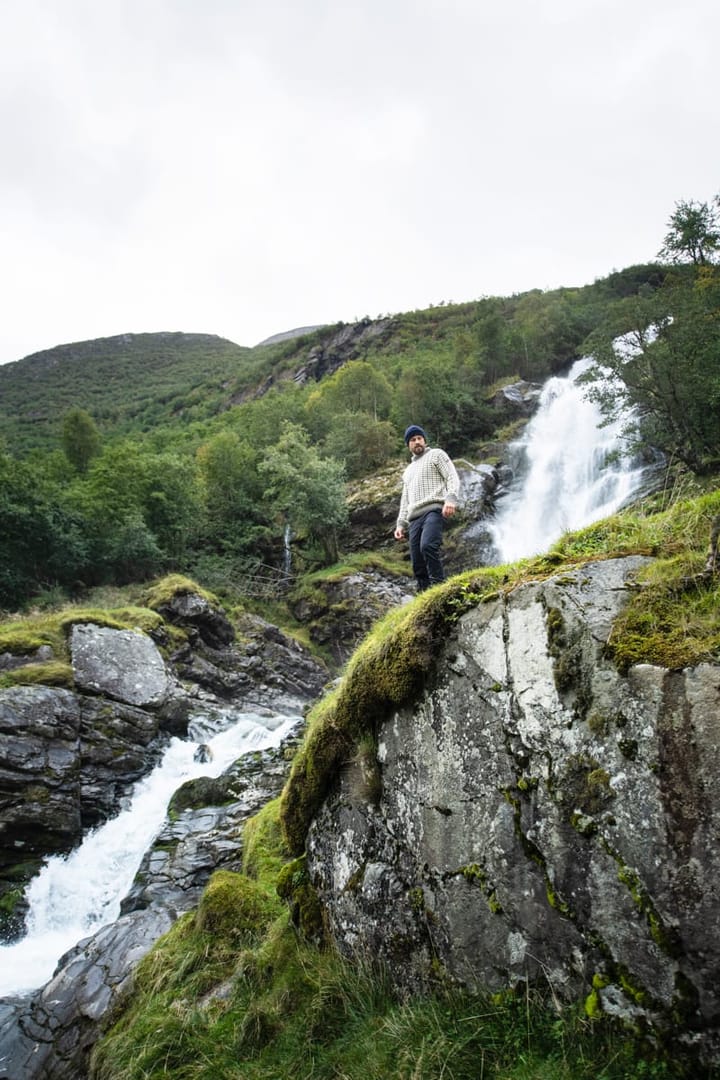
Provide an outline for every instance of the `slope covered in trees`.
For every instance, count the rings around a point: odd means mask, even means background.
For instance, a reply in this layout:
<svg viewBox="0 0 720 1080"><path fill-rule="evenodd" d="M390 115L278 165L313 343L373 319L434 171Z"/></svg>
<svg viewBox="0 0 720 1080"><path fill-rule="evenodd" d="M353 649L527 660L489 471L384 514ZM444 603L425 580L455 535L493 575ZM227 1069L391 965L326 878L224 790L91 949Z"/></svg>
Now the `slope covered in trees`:
<svg viewBox="0 0 720 1080"><path fill-rule="evenodd" d="M344 482L403 459L401 433L409 421L422 422L434 442L463 457L497 434L507 418L491 406L497 385L521 378L540 381L590 350L617 378L594 388L610 414L628 399L642 414L641 437L699 473L712 473L720 459L720 269L714 261L720 240L715 204L678 203L661 252L669 262L627 268L585 287L478 300L317 330L309 335L247 350L212 336L187 334L129 335L61 347L0 368L0 606L11 610L49 589L71 590L102 583L124 583L176 568L200 578L247 563L279 563L288 529L302 541L307 567L325 565L338 556L338 531L345 518ZM632 343L632 355L616 347L620 336Z"/></svg>

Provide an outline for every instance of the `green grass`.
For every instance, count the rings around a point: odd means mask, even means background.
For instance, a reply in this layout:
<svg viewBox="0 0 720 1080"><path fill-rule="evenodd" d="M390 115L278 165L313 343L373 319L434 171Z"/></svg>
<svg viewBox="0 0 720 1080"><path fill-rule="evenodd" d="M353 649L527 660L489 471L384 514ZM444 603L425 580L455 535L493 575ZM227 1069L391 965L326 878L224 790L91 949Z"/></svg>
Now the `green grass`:
<svg viewBox="0 0 720 1080"><path fill-rule="evenodd" d="M277 799L246 826L245 873L220 872L213 876L196 913L185 914L139 965L129 1003L93 1054L92 1080L296 1080L627 1080L704 1075L687 1071L605 1020L589 1020L580 1006L561 1009L549 995L523 990L498 994L471 994L439 985L435 993L421 997L395 994L383 971L369 963L347 962L326 942L314 946L296 931L274 888L286 854L279 827Z"/></svg>

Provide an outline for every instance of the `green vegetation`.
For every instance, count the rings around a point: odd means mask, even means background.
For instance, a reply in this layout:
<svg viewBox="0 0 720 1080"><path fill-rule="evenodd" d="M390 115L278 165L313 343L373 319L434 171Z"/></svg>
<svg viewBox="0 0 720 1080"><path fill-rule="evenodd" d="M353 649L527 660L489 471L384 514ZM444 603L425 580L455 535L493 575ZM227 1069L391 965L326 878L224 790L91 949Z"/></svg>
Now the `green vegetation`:
<svg viewBox="0 0 720 1080"><path fill-rule="evenodd" d="M496 387L519 377L541 380L580 353L587 335L618 319L621 307L650 291L660 309L667 307L664 268L651 265L622 271L590 286L445 305L345 327L331 327L277 345L245 349L203 334L128 335L60 347L0 369L0 608L13 611L59 590L67 599L102 585L123 585L177 570L214 583L249 579L259 566L280 567L287 535L309 569L335 562L346 544L347 481L365 477L393 462L397 470L404 459L400 434L410 418L421 418L433 440L455 455L471 453L478 441L500 436L513 418L492 402Z"/></svg>
<svg viewBox="0 0 720 1080"><path fill-rule="evenodd" d="M293 926L289 909L277 895L303 887L302 860L287 864L275 800L246 825L243 873L217 872L211 879L196 913L183 916L138 966L130 1002L92 1054L91 1080L149 1080L169 1075L178 1080L367 1080L481 1080L644 1080L701 1075L664 1060L662 1048L639 1044L631 1034L618 1031L590 1005L564 1009L537 991L476 994L442 988L422 998L394 994L382 970L367 964L346 961L327 943L313 944Z"/></svg>
<svg viewBox="0 0 720 1080"><path fill-rule="evenodd" d="M368 803L379 795L374 737L389 711L414 701L449 626L465 612L528 581L578 572L587 561L627 554L652 555L604 646L621 671L641 661L677 668L720 657L720 579L705 569L710 526L720 513L720 491L707 490L720 470L720 278L716 208L679 203L660 255L672 265L631 266L589 286L474 300L321 331L276 345L248 349L202 334L132 335L64 346L0 370L0 608L28 612L0 621L0 650L29 661L2 676L0 684L72 685L66 638L75 622L154 631L163 623L157 609L178 592L202 590L212 604L218 595L237 620L256 605L242 589L256 566L280 567L288 534L304 571L288 600L309 599L324 582L376 564L393 573L408 572L395 553L346 554L345 515L364 482L391 498L403 453L400 434L409 420L418 421L455 456L472 454L479 442L507 438L516 421L492 402L498 387L519 378L539 381L588 351L616 374L614 385L591 384L609 415L630 402L642 414L641 440L663 450L685 485L561 540L543 557L461 574L380 620L348 664L341 681L314 706L285 791L244 827L242 873L217 872L196 911L182 917L138 967L132 993L92 1057L94 1080L240 1080L379 1078L482 1080L632 1080L702 1075L664 1058L661 1046L642 1046L601 1014L602 975L585 1002L564 1010L538 990L488 995L450 990L440 971L435 992L419 997L394 995L383 970L342 959L324 937L322 913L303 860L307 828L342 763L354 760ZM589 813L612 798L606 774L591 758L576 761L577 829L592 827ZM570 649L560 612L547 612L560 690L573 684ZM634 878L619 866L619 878L659 939L664 931ZM227 795L220 784L180 789L172 810ZM456 870L484 891L491 911L499 904L481 865ZM281 598L258 610L302 635ZM628 360L617 353L617 335L630 335L636 350ZM522 776L508 800L532 789L536 779ZM53 658L32 662L41 646L50 646ZM608 719L593 715L587 721L601 732ZM422 889L409 899L422 909ZM339 346L338 329L352 344Z"/></svg>

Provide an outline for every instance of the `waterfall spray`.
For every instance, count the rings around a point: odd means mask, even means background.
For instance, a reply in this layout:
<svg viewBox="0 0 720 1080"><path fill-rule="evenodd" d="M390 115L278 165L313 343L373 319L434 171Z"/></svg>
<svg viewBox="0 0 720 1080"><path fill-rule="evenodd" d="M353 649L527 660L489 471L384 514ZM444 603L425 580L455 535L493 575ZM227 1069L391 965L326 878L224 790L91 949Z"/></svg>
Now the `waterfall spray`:
<svg viewBox="0 0 720 1080"><path fill-rule="evenodd" d="M514 487L499 504L496 518L489 526L498 562L509 562L545 551L565 532L581 528L616 512L641 488L647 469L629 453L625 433L633 418L628 413L609 423L605 422L598 405L588 397L584 386L576 381L592 364L592 359L583 359L576 362L566 377L552 377L544 386L538 411L528 424L521 439L509 448L509 462L516 476Z"/></svg>
<svg viewBox="0 0 720 1080"><path fill-rule="evenodd" d="M223 731L211 720L197 720L194 737L210 748L210 760L198 760L202 755L195 756L197 742L172 738L161 762L149 775L135 785L129 804L118 816L87 835L80 846L67 856L52 856L28 887L27 896L30 905L26 937L14 944L0 947L0 996L25 992L41 986L51 977L58 958L80 940L119 917L121 900L128 892L141 859L163 823L169 799L180 784L198 776L217 776L244 753L278 744L300 718L228 712Z"/></svg>

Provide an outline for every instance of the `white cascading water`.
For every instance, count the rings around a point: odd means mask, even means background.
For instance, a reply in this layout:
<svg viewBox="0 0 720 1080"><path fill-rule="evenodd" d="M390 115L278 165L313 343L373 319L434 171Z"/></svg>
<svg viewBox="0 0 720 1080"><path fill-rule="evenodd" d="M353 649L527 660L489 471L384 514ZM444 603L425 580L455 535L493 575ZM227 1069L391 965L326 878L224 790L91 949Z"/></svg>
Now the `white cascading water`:
<svg viewBox="0 0 720 1080"><path fill-rule="evenodd" d="M527 426L521 439L509 448L512 458L509 462L519 481L505 498L499 501L497 515L489 527L499 563L510 562L544 552L566 532L582 528L616 512L641 488L647 468L639 465L627 452L623 433L630 418L628 414L605 426L599 407L586 396L585 387L575 381L593 362L584 358L575 363L566 377L553 377L544 385L538 410Z"/></svg>
<svg viewBox="0 0 720 1080"><path fill-rule="evenodd" d="M0 948L0 997L27 992L43 986L51 977L58 960L70 947L120 916L120 903L128 892L142 858L164 822L169 798L183 782L201 776L217 776L244 753L277 745L298 722L299 716L262 716L251 712L234 715L230 726L216 734L218 724L197 722L193 737L211 746L212 760L203 764L194 760L197 742L172 739L159 765L135 786L126 808L118 816L92 831L68 857L52 856L28 887L27 896L30 905L26 936L16 943Z"/></svg>

